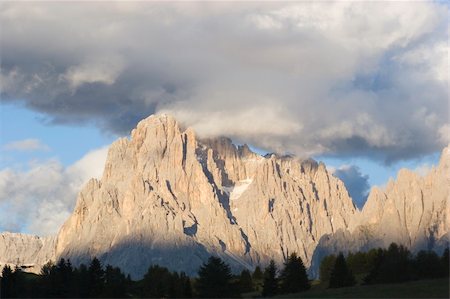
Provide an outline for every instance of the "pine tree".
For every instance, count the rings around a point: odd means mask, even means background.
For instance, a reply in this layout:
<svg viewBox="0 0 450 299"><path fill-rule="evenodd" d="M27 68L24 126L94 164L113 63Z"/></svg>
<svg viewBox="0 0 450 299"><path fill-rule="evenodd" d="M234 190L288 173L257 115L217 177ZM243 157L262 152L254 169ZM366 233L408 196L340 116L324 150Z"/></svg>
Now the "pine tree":
<svg viewBox="0 0 450 299"><path fill-rule="evenodd" d="M450 269L449 260L449 247L447 247L444 252L441 258L441 264L443 276L449 276L449 267Z"/></svg>
<svg viewBox="0 0 450 299"><path fill-rule="evenodd" d="M156 265L152 265L144 276L143 283L144 287L143 290L144 292L143 297L168 297L171 285L171 279L172 279L170 271L167 268Z"/></svg>
<svg viewBox="0 0 450 299"><path fill-rule="evenodd" d="M89 281L90 297L98 297L102 293L104 284L104 271L100 262L95 256L94 258L91 262L88 270L89 276Z"/></svg>
<svg viewBox="0 0 450 299"><path fill-rule="evenodd" d="M262 290L263 281L264 277L264 274L261 269L260 266L256 266L256 267L252 275L252 277L254 288L255 290L260 291Z"/></svg>
<svg viewBox="0 0 450 299"><path fill-rule="evenodd" d="M294 293L309 290L310 286L305 267L302 260L296 253L292 253L285 262L283 270L281 272L280 278L281 282L280 287L280 291L283 293Z"/></svg>
<svg viewBox="0 0 450 299"><path fill-rule="evenodd" d="M433 251L428 251L420 250L414 259L414 267L417 274L417 277L422 278L429 279L441 277L443 273L441 266L441 261L437 254Z"/></svg>
<svg viewBox="0 0 450 299"><path fill-rule="evenodd" d="M222 298L233 297L237 296L238 291L233 286L231 282L232 276L230 267L221 260L220 258L211 256L208 261L201 266L198 273L199 277L196 284L196 288L198 292L199 297L206 298Z"/></svg>
<svg viewBox="0 0 450 299"><path fill-rule="evenodd" d="M266 268L264 272L264 279L262 295L264 297L269 297L273 296L278 293L278 280L276 276L277 276L277 268L275 264L274 260L271 260L269 264Z"/></svg>
<svg viewBox="0 0 450 299"><path fill-rule="evenodd" d="M249 270L243 270L241 273L239 278L240 292L244 293L253 291L253 282L252 277Z"/></svg>
<svg viewBox="0 0 450 299"><path fill-rule="evenodd" d="M105 273L104 280L105 282L102 294L103 297L110 298L121 298L125 297L126 293L126 279L125 275L121 272L120 268L114 267L107 265L105 269Z"/></svg>
<svg viewBox="0 0 450 299"><path fill-rule="evenodd" d="M262 280L264 277L264 275L260 267L261 266L256 266L256 267L252 275L252 279L255 280Z"/></svg>
<svg viewBox="0 0 450 299"><path fill-rule="evenodd" d="M77 288L77 291L78 297L83 298L87 298L89 297L90 289L90 278L89 271L86 265L85 264L81 264L78 269L75 270L75 284Z"/></svg>
<svg viewBox="0 0 450 299"><path fill-rule="evenodd" d="M184 298L192 298L192 287L190 279L184 272L181 272L180 275L180 279L182 282L182 295L179 297Z"/></svg>
<svg viewBox="0 0 450 299"><path fill-rule="evenodd" d="M14 292L13 287L14 289L13 280L13 272L10 266L7 265L3 267L2 274L1 282L0 291L1 289L0 297L3 298L9 298L14 297Z"/></svg>
<svg viewBox="0 0 450 299"><path fill-rule="evenodd" d="M332 288L337 288L351 286L356 284L355 279L353 275L347 266L344 255L340 252L338 256L336 259L335 264L332 271L330 275L329 287Z"/></svg>
<svg viewBox="0 0 450 299"><path fill-rule="evenodd" d="M378 282L382 266L385 259L385 250L379 248L377 249L373 249L368 252L368 257L370 268L369 274L364 277L364 284L372 284Z"/></svg>
<svg viewBox="0 0 450 299"><path fill-rule="evenodd" d="M336 261L336 256L334 255L328 255L322 259L319 270L319 277L321 282L328 282L330 278L330 275Z"/></svg>

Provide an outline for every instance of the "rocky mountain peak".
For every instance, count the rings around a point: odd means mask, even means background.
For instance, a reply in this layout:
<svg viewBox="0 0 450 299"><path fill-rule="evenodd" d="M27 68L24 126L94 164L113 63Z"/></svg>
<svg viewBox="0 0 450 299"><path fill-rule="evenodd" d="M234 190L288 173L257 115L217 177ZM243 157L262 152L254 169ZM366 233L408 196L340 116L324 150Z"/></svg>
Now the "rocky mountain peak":
<svg viewBox="0 0 450 299"><path fill-rule="evenodd" d="M321 235L348 227L348 219L357 212L343 183L329 173L324 165L311 160L303 161L293 157L281 157L276 155L266 158L252 152L247 145L236 146L226 137L199 139L191 128L183 129L171 115L155 115L141 121L131 133L130 139L124 138L118 140L110 148L102 180L89 182L80 193L74 213L62 227L57 239L56 256L71 258L75 264L95 255L100 257L103 262L121 266L136 276L142 275L150 263L157 263L193 274L202 262L211 254L219 255L232 264L233 268L251 268L258 264L265 264L271 257L281 263L290 252L297 252L307 264ZM136 260L136 251L140 252L144 262Z"/></svg>

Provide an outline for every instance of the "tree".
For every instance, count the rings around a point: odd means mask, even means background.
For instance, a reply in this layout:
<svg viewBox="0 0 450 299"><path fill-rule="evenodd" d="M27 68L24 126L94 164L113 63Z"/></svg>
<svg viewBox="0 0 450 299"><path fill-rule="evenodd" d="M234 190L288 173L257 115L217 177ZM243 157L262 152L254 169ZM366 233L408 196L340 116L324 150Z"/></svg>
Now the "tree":
<svg viewBox="0 0 450 299"><path fill-rule="evenodd" d="M94 258L91 262L88 269L89 281L89 288L90 292L89 293L90 297L99 297L103 290L104 280L104 271L100 262L95 256Z"/></svg>
<svg viewBox="0 0 450 299"><path fill-rule="evenodd" d="M334 255L331 255L324 257L321 262L319 270L319 275L321 282L328 282L330 278L330 275L336 261L336 256Z"/></svg>
<svg viewBox="0 0 450 299"><path fill-rule="evenodd" d="M169 292L171 287L172 281L171 273L167 268L156 265L152 265L144 276L143 283L144 287L143 288L144 293L143 296L146 297L158 297L160 298L165 297L169 297Z"/></svg>
<svg viewBox="0 0 450 299"><path fill-rule="evenodd" d="M74 278L74 272L70 260L66 260L61 258L57 264L53 269L53 271L51 274L52 278L51 279L53 284L53 291L56 297L71 297L75 296L74 291L75 293L75 287L73 286Z"/></svg>
<svg viewBox="0 0 450 299"><path fill-rule="evenodd" d="M240 275L239 280L239 284L240 292L244 293L253 291L253 282L251 273L247 270L243 270Z"/></svg>
<svg viewBox="0 0 450 299"><path fill-rule="evenodd" d="M258 290L259 292L262 288L263 281L264 277L264 274L261 269L260 266L256 266L256 267L252 275L252 279L254 284L254 289Z"/></svg>
<svg viewBox="0 0 450 299"><path fill-rule="evenodd" d="M365 252L359 252L359 251L354 253L350 252L348 254L346 258L346 262L348 267L352 272L354 274L364 274L368 272L369 265L368 264L368 254Z"/></svg>
<svg viewBox="0 0 450 299"><path fill-rule="evenodd" d="M414 267L418 277L422 278L426 278L430 279L440 277L443 275L443 270L441 266L441 261L437 254L433 251L428 251L420 250L417 254L414 260Z"/></svg>
<svg viewBox="0 0 450 299"><path fill-rule="evenodd" d="M14 297L14 279L13 272L10 266L7 265L3 267L2 274L1 282L0 291L1 289L0 297L3 298L7 298Z"/></svg>
<svg viewBox="0 0 450 299"><path fill-rule="evenodd" d="M83 298L87 298L89 297L90 289L90 278L89 271L86 265L85 264L81 264L78 268L79 269L75 269L74 276L75 284L77 287L77 293L78 297Z"/></svg>
<svg viewBox="0 0 450 299"><path fill-rule="evenodd" d="M260 267L261 266L256 266L256 267L252 275L252 279L255 280L262 280L264 277L264 275Z"/></svg>
<svg viewBox="0 0 450 299"><path fill-rule="evenodd" d="M379 248L377 249L373 249L368 252L368 260L370 265L370 269L369 274L364 277L364 284L372 284L377 282L379 276L380 270L385 258L385 250Z"/></svg>
<svg viewBox="0 0 450 299"><path fill-rule="evenodd" d="M379 249L378 248L376 256L373 261L373 267L364 280L367 284L374 283L392 283L403 282L414 278L413 264L409 250L403 246L392 243L387 250Z"/></svg>
<svg viewBox="0 0 450 299"><path fill-rule="evenodd" d="M348 269L345 258L342 252L337 256L332 272L331 270L329 285L330 288L337 288L351 286L356 284L355 279L353 275L349 269Z"/></svg>
<svg viewBox="0 0 450 299"><path fill-rule="evenodd" d="M305 267L302 260L296 253L292 253L288 258L284 265L284 267L281 273L280 278L281 282L280 287L280 291L283 293L294 293L309 290L310 286L308 278Z"/></svg>
<svg viewBox="0 0 450 299"><path fill-rule="evenodd" d="M449 276L449 266L450 268L449 261L449 247L447 247L444 252L441 258L441 263L442 271L444 276Z"/></svg>
<svg viewBox="0 0 450 299"><path fill-rule="evenodd" d="M102 296L108 298L121 298L125 297L126 293L126 279L125 275L121 272L120 268L114 267L107 265L105 269L105 281Z"/></svg>
<svg viewBox="0 0 450 299"><path fill-rule="evenodd" d="M190 278L183 272L180 273L180 277L182 292L180 298L192 298L192 288Z"/></svg>
<svg viewBox="0 0 450 299"><path fill-rule="evenodd" d="M402 282L406 281L410 279L413 272L411 259L410 257L411 255L408 249L402 245L397 245L396 243L392 243L389 247L385 254L385 257L381 266L379 275L378 280L380 282L387 282L389 283Z"/></svg>
<svg viewBox="0 0 450 299"><path fill-rule="evenodd" d="M269 297L273 296L278 293L278 280L276 276L277 276L277 268L275 264L274 260L271 260L269 264L265 269L264 274L264 279L262 295L264 297Z"/></svg>
<svg viewBox="0 0 450 299"><path fill-rule="evenodd" d="M231 282L232 276L230 267L219 258L211 256L206 263L201 266L198 272L199 276L196 286L198 293L199 297L206 298L216 298L237 297L237 290L233 286Z"/></svg>

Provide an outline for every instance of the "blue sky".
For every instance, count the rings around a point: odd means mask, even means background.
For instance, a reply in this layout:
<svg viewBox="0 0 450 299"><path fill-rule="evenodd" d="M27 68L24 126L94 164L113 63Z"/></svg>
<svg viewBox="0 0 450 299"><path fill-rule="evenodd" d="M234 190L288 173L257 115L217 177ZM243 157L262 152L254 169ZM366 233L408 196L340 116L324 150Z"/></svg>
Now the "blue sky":
<svg viewBox="0 0 450 299"><path fill-rule="evenodd" d="M11 104L0 104L0 149L1 153L0 158L0 169L8 167L27 167L29 160L45 160L51 158L56 158L65 166L69 166L82 157L89 151L109 144L118 137L107 132L101 132L98 128L91 124L79 125L60 125L49 123L45 115L32 111L20 106ZM50 148L47 150L27 151L7 150L4 148L8 143L27 139L37 139Z"/></svg>

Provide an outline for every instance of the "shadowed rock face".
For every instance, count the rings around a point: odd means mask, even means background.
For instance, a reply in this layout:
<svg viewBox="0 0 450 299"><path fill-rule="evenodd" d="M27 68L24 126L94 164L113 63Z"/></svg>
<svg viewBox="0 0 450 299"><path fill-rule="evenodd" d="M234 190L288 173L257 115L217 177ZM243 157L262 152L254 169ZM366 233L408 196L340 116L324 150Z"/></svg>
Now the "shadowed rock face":
<svg viewBox="0 0 450 299"><path fill-rule="evenodd" d="M254 153L246 146L235 147L228 138L199 139L190 128L185 130L169 115L157 115L141 121L131 134L131 138L118 139L110 148L102 179L89 181L79 194L74 212L62 227L54 243L40 255L57 259L61 257L68 258L76 265L96 256L104 263L119 266L134 278L141 278L151 264L157 264L195 275L199 266L211 255L221 256L236 270L267 263L272 257L279 264L294 250L309 267L314 256L318 262L319 251L323 253L330 248L365 248L366 243L375 244L379 238L386 238L379 227L393 216L384 216L393 207L399 210L398 190L408 191L409 176L398 188L395 184L384 191L373 191L366 208L361 213L355 208L342 181L331 175L323 164L312 161L274 155L260 156ZM396 225L401 226L392 234L392 239L417 240L411 234L433 228L434 236L439 237L448 227L448 223L440 226L448 213L440 207L428 208L428 196L441 197L441 181L436 185L430 185L422 197L408 203L411 208L403 208ZM423 216L417 218L413 208L422 202L424 208ZM323 250L314 252L319 241ZM416 223L417 219L422 219L418 229ZM427 184L436 184L433 177Z"/></svg>
<svg viewBox="0 0 450 299"><path fill-rule="evenodd" d="M235 147L228 138L200 140L191 129L183 130L172 116L160 115L150 117L140 122L129 139L124 138L117 141L110 148L102 180L91 180L80 192L74 212L61 229L57 239L56 256L70 258L76 264L80 257L100 257L103 262L121 266L135 277L140 277L151 263L157 263L172 269L194 274L202 262L211 254L219 255L236 268L250 268L274 258L280 263L290 253L296 251L308 265L312 253L321 236L341 228L347 228L348 220L357 212L342 182L328 173L323 164L291 158L272 156L265 158L253 153L247 146ZM133 266L140 258L144 269L138 270Z"/></svg>

